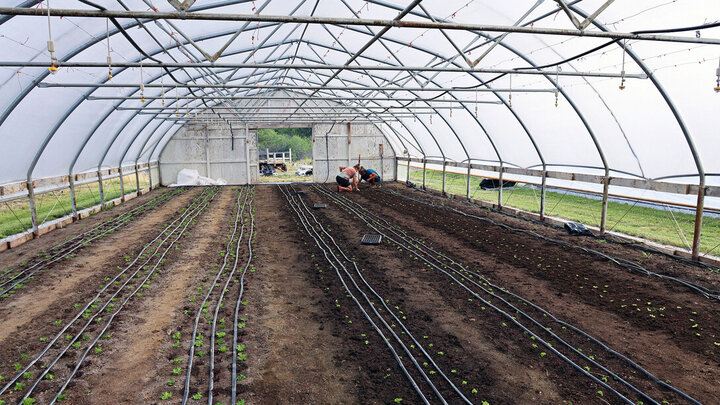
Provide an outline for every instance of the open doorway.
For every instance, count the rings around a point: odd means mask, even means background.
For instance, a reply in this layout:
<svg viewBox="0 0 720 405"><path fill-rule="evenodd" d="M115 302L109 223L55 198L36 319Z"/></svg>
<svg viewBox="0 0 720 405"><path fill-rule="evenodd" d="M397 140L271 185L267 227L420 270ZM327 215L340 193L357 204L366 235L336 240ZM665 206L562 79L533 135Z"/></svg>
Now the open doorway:
<svg viewBox="0 0 720 405"><path fill-rule="evenodd" d="M289 182L312 181L313 171L312 140L312 128L262 128L258 130L259 177L260 183L277 182Z"/></svg>

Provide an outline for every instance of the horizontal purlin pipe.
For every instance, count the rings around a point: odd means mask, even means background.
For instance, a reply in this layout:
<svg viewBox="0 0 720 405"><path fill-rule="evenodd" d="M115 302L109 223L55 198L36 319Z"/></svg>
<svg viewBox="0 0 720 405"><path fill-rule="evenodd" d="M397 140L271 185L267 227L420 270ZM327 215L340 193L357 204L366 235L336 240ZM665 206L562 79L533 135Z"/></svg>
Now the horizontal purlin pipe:
<svg viewBox="0 0 720 405"><path fill-rule="evenodd" d="M230 68L267 69L274 69L331 70L344 68L344 70L389 71L423 71L456 73L534 75L547 75L579 77L621 78L632 79L648 79L646 74L626 74L603 72L587 72L532 70L469 68L460 68L437 66L354 66L311 64L248 63L155 63L113 62L112 67L139 68L142 64L142 68L200 68L209 69L213 68L224 69ZM62 62L56 67L61 68L108 68L107 63L95 62ZM47 68L51 64L44 62L0 61L0 67L34 67Z"/></svg>
<svg viewBox="0 0 720 405"><path fill-rule="evenodd" d="M59 9L53 8L51 13L53 17L133 18L156 20L236 21L269 22L307 24L331 24L359 26L370 26L429 29L519 33L523 34L567 36L629 40L708 44L720 45L720 39L671 36L648 34L636 34L620 32L582 31L571 29L544 28L461 23L448 23L421 21L324 17L215 13L162 12L133 10L129 11L111 10ZM0 7L0 15L27 16L47 16L47 8Z"/></svg>
<svg viewBox="0 0 720 405"><path fill-rule="evenodd" d="M416 98L396 98L388 99L369 97L315 97L314 100L331 101L366 101L389 102L410 102L415 101L419 102L448 103L487 104L502 104L502 101L484 100L430 99ZM199 97L189 96L171 97L151 96L142 97L138 96L89 96L86 100L128 100L155 99L159 100L164 99L179 99L183 100L187 99L194 100L198 99L221 100L257 100L259 96L217 96L208 95ZM306 97L261 97L263 101L276 100L294 100L311 99Z"/></svg>
<svg viewBox="0 0 720 405"><path fill-rule="evenodd" d="M377 91L398 91L419 92L423 91L440 92L497 92L530 93L553 93L557 90L554 88L495 88L491 89L485 88L464 88L442 87L395 87L389 86L385 87L377 86L316 86L277 85L233 84L181 84L163 85L159 83L149 83L144 85L145 88L226 88L253 89L298 90L331 90L364 91L370 90ZM86 88L90 87L127 88L139 88L139 84L135 83L56 83L40 82L37 87L44 88L52 88L56 87L65 88Z"/></svg>

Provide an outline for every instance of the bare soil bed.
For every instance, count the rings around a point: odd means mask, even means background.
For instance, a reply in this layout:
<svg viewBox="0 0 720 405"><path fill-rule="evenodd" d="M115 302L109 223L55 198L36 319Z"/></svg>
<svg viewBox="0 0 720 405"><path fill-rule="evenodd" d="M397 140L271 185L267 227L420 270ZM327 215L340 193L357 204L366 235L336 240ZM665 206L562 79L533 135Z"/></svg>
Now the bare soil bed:
<svg viewBox="0 0 720 405"><path fill-rule="evenodd" d="M670 258L588 238L568 237L559 230L395 185L339 195L332 186L265 186L255 187L193 188L172 198L66 258L43 267L43 272L0 302L0 376L0 400L17 404L38 380L30 396L38 403L50 403L62 387L64 404L180 403L186 394L189 403L240 403L423 403L532 404L639 403L690 403L688 396L710 405L720 398L720 311L716 301L673 281L643 274L586 251L543 239L539 235L622 258L657 273L687 280L710 290L718 289L718 275ZM70 237L159 195L155 192L1 254L0 271L15 266ZM363 234L384 234L380 245L361 245ZM477 216L471 218L447 207Z"/></svg>

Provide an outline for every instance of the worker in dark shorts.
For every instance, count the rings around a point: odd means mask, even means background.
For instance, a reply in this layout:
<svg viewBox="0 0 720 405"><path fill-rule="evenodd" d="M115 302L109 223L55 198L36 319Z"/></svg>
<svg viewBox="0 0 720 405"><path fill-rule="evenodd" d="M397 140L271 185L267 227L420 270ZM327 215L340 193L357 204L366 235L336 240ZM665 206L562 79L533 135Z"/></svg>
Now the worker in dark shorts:
<svg viewBox="0 0 720 405"><path fill-rule="evenodd" d="M371 169L365 169L365 168L361 166L359 170L360 176L362 179L374 186L382 181L379 175L375 170Z"/></svg>
<svg viewBox="0 0 720 405"><path fill-rule="evenodd" d="M339 167L340 173L336 176L336 180L338 184L338 192L358 190L357 186L358 182L358 173L359 165L355 165L354 167L350 167L342 166Z"/></svg>

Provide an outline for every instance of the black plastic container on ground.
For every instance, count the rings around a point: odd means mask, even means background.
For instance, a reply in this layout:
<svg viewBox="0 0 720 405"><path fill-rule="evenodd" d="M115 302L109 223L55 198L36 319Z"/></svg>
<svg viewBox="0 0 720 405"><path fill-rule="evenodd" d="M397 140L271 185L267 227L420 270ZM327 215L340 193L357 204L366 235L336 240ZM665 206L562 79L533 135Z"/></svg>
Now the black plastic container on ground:
<svg viewBox="0 0 720 405"><path fill-rule="evenodd" d="M378 245L380 244L382 239L382 235L374 234L365 234L362 239L360 243L367 245Z"/></svg>

